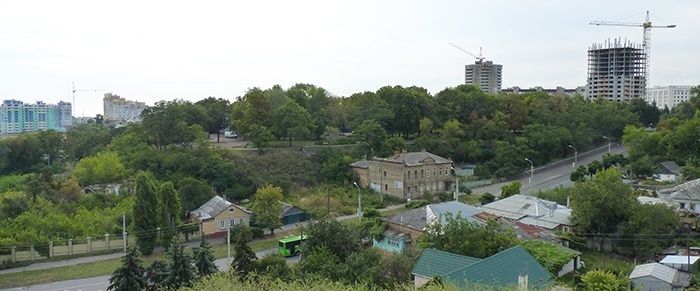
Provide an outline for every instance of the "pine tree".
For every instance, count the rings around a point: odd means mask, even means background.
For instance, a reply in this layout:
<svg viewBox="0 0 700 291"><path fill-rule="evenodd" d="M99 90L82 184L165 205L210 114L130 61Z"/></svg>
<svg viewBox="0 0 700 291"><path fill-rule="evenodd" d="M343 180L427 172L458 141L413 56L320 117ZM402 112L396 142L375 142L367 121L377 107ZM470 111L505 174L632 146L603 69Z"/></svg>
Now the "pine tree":
<svg viewBox="0 0 700 291"><path fill-rule="evenodd" d="M157 193L159 205L158 206L158 213L160 220L160 224L163 230L162 237L162 242L170 242L177 232L176 228L179 223L179 215L181 211L181 204L179 195L172 182L165 182L158 188ZM166 244L166 248L170 247Z"/></svg>
<svg viewBox="0 0 700 291"><path fill-rule="evenodd" d="M198 275L205 276L218 272L218 269L214 262L214 257L212 252L211 247L203 237L199 248L195 248L193 251L194 255L194 263L197 270Z"/></svg>
<svg viewBox="0 0 700 291"><path fill-rule="evenodd" d="M134 221L137 240L136 242L139 249L144 255L150 255L155 247L157 219L157 209L158 205L156 197L156 192L153 178L145 172L141 172L136 176L135 185L135 193L136 199L133 210Z"/></svg>
<svg viewBox="0 0 700 291"><path fill-rule="evenodd" d="M137 249L132 247L122 259L122 266L116 269L109 280L110 283L107 290L126 291L135 290L139 290L146 287L146 282L144 276L143 278L144 270L141 260L139 258L139 254Z"/></svg>
<svg viewBox="0 0 700 291"><path fill-rule="evenodd" d="M242 276L248 276L246 275L254 269L254 262L257 258L255 254L247 244L252 240L252 233L249 227L242 225L236 225L232 231L233 240L234 256L231 266L235 273Z"/></svg>
<svg viewBox="0 0 700 291"><path fill-rule="evenodd" d="M184 252L184 246L178 237L173 237L168 253L168 257L167 276L164 281L164 285L174 289L178 289L184 286L190 286L195 279L195 271L190 256Z"/></svg>

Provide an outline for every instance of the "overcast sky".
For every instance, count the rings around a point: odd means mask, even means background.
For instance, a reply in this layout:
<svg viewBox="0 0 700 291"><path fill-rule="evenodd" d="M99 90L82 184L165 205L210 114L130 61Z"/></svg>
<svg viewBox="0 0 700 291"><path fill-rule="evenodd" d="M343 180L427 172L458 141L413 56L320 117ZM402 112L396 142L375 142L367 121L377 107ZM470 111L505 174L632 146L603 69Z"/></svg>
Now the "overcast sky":
<svg viewBox="0 0 700 291"><path fill-rule="evenodd" d="M462 84L465 64L473 62L473 58L446 44L452 42L475 53L482 47L487 58L503 65L503 87L564 86L573 87L585 84L587 47L594 42L620 37L641 43L642 28L588 26L591 20L642 22L645 10L650 10L654 24L678 24L677 28L652 30L651 84L700 85L700 1L378 1L95 1L0 1L0 99L41 100L52 102L71 99L71 82L84 89L107 89L128 99L144 101L151 104L158 100L180 98L194 101L209 96L233 99L252 87L266 88L276 84L287 87L299 82L316 84L341 97L360 91L375 90L384 85L423 86L434 94L443 88ZM78 92L74 115L93 115L102 111L101 92Z"/></svg>

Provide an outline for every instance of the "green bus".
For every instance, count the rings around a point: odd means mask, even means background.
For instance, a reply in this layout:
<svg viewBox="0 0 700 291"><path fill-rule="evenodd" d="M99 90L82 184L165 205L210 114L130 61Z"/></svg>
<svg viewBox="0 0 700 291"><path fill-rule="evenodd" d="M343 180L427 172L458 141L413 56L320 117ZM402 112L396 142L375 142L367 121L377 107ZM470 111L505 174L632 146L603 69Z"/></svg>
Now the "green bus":
<svg viewBox="0 0 700 291"><path fill-rule="evenodd" d="M288 236L283 238L278 241L278 252L281 256L288 257L293 256L299 254L299 248L302 242L306 240L308 236Z"/></svg>

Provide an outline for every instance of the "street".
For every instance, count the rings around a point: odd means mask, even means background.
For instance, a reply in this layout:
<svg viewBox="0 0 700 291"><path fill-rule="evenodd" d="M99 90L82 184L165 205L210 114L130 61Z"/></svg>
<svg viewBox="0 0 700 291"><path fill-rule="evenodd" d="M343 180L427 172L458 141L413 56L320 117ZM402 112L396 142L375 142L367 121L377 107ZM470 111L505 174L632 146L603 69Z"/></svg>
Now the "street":
<svg viewBox="0 0 700 291"><path fill-rule="evenodd" d="M571 185L570 176L573 170L572 163L563 163L560 165L548 168L544 167L542 170L535 169L531 185L528 184L528 175L518 180L522 183L521 192L525 194L533 195L541 190L552 189L560 186L565 187ZM508 181L472 189L472 194L482 194L487 192L496 196L500 195L502 186L512 183L514 181ZM602 156L607 153L607 146L605 146L603 151L589 154L585 156L580 152L576 166L581 165L586 165L594 160L602 160ZM625 147L619 144L613 144L611 148L611 153L618 154L626 154L627 150Z"/></svg>

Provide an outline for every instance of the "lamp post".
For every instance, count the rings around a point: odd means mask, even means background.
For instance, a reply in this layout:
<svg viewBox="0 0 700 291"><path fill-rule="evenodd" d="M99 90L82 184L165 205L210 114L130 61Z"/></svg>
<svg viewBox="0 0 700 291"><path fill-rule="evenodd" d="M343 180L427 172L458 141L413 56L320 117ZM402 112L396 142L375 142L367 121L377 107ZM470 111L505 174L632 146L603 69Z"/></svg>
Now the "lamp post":
<svg viewBox="0 0 700 291"><path fill-rule="evenodd" d="M528 180L528 186L531 187L532 187L532 183L534 172L534 164L530 159L526 158L524 159L529 162L531 166L530 169L530 176Z"/></svg>
<svg viewBox="0 0 700 291"><path fill-rule="evenodd" d="M458 201L459 191L459 177L456 172L456 170L454 167L451 167L452 171L454 171L455 173L455 177L456 185L455 190L453 194L454 197L453 197L455 201Z"/></svg>
<svg viewBox="0 0 700 291"><path fill-rule="evenodd" d="M611 151L611 143L610 139L606 136L604 136L602 137L608 141L608 152L610 155Z"/></svg>
<svg viewBox="0 0 700 291"><path fill-rule="evenodd" d="M572 164L572 168L575 168L577 160L577 151L575 147L571 145L568 145L568 147L573 149L574 151L574 162Z"/></svg>
<svg viewBox="0 0 700 291"><path fill-rule="evenodd" d="M353 182L354 186L358 189L358 208L357 212L358 218L361 222L362 215L362 211L361 204L362 201L361 196L361 191L359 185L355 182Z"/></svg>

